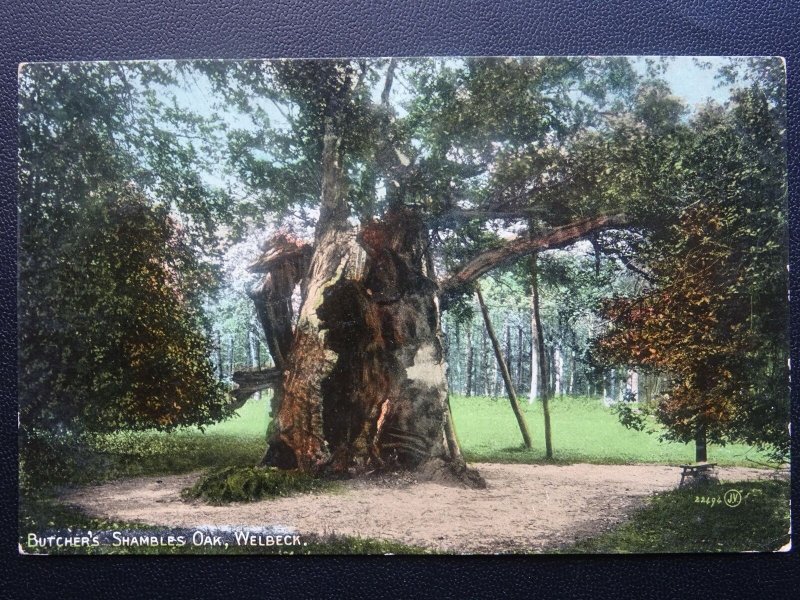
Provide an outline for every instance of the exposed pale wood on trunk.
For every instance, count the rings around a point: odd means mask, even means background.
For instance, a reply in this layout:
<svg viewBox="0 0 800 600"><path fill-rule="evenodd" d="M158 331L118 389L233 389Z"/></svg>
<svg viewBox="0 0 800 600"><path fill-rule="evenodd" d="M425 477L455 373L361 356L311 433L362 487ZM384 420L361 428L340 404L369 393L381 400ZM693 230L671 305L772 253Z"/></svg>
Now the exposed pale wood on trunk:
<svg viewBox="0 0 800 600"><path fill-rule="evenodd" d="M283 467L296 466L305 471L317 471L331 460L323 429L322 403L323 399L323 383L335 366L337 357L326 345L325 335L318 312L324 301L324 294L341 279L348 261L354 237L353 227L347 223L348 211L345 187L339 156L340 137L334 129L333 120L328 118L323 144L322 184L320 214L315 235L315 245L306 279L306 288L291 349L285 360L285 373L283 395L275 422L275 432L265 459L265 463Z"/></svg>
<svg viewBox="0 0 800 600"><path fill-rule="evenodd" d="M365 224L358 235L348 222L343 177L335 152L336 139L326 134L323 162L322 207L293 343L285 365L284 392L266 462L285 468L297 467L305 471L357 472L391 465L417 469L421 477L450 477L475 486L485 485L482 479L463 464L449 413L436 284L428 275L432 275L425 225L415 212L397 205L380 220Z"/></svg>
<svg viewBox="0 0 800 600"><path fill-rule="evenodd" d="M292 296L295 288L307 272L312 250L310 246L286 235L278 235L269 240L262 250L262 255L247 268L252 272L264 274L264 278L248 294L253 302L271 356L278 372L282 372L286 367L286 361L293 344L293 317ZM273 418L279 413L283 398L283 381L280 379L272 384L272 394L270 402L270 412ZM268 431L268 439L272 446L278 434L275 428L271 427ZM273 459L268 449L261 462L269 464Z"/></svg>

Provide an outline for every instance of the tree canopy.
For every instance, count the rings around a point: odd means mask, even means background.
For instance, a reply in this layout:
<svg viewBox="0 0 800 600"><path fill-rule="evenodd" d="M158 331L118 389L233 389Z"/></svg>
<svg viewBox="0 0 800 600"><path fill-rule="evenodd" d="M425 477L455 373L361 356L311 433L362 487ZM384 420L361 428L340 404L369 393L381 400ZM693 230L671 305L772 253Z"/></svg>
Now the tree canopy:
<svg viewBox="0 0 800 600"><path fill-rule="evenodd" d="M430 339L438 337L438 310L450 310L456 322L468 321L475 283L490 273L504 273L517 296L530 293L528 256L536 256L539 279L556 291L545 337L564 339L588 369L593 360L662 372L673 382L655 411L672 436L687 441L701 424L715 441L742 440L786 450L786 351L784 83L782 65L772 59L728 60L715 76L732 91L728 101L692 108L672 93L663 75L665 62L614 57L497 58L208 61L26 65L20 75L20 362L22 422L32 427L108 430L210 423L223 417L230 406L221 377L221 327L230 333L245 318L250 362L260 346L251 343L252 324L282 302L282 320L309 314L307 262L297 262L277 297L276 274L263 269L250 276L229 264L258 238L274 245L279 236L306 244L312 271L323 269L320 240L334 229L340 243L353 237L361 248L350 257L333 253L352 268L361 252L371 264L364 301L389 270L436 299ZM411 244L388 259L380 243ZM277 346L264 319L261 340L274 352ZM608 325L594 352L589 348L603 321ZM395 237L403 221L414 241ZM262 305L249 306L254 290L263 292ZM215 340L209 319L218 315ZM489 308L497 291L488 288Z"/></svg>
<svg viewBox="0 0 800 600"><path fill-rule="evenodd" d="M151 86L174 85L175 76L170 69L142 63L135 65L100 64L28 65L20 76L20 250L19 255L20 405L21 421L26 427L62 431L170 428L185 424L207 424L223 418L226 401L222 387L211 371L208 323L203 311L204 298L216 284L217 226L224 221L225 197L205 185L199 172L210 155L203 156L192 140L202 137L205 125L201 118L179 111L158 99Z"/></svg>
<svg viewBox="0 0 800 600"><path fill-rule="evenodd" d="M786 277L786 196L783 106L781 92L769 86L783 67L774 63L748 86L735 94L730 111L710 105L692 120L693 142L682 159L684 190L689 204L680 212L679 222L664 232L662 239L652 247L649 267L653 282L641 294L609 301L605 311L614 326L600 341L600 348L611 358L629 364L665 370L675 378L670 393L659 402L655 413L673 437L688 442L701 427L714 442L741 441L772 447L780 456L788 453L788 359L788 323Z"/></svg>

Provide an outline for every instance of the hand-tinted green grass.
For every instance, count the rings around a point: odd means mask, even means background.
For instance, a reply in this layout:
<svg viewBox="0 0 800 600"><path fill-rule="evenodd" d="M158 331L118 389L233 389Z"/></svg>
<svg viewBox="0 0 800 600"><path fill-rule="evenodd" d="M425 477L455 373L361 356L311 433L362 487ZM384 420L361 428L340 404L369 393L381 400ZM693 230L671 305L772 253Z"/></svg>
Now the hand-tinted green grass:
<svg viewBox="0 0 800 600"><path fill-rule="evenodd" d="M90 447L51 452L48 458L35 461L24 469L23 486L34 489L51 484L80 484L125 477L188 472L201 469L252 466L257 464L265 451L269 404L266 394L261 398L251 399L230 419L204 429L186 428L171 433L149 432L128 432L94 438ZM661 442L658 435L626 429L619 422L613 411L605 407L599 399L562 397L551 400L554 461L559 462L584 462L600 464L646 463L674 465L694 460L694 447L690 444ZM466 459L471 462L544 463L543 421L540 402L529 404L523 399L521 405L533 438L533 449L525 449L508 399L453 396L451 402L457 435ZM741 445L717 446L709 445L709 460L724 465L759 466L767 463L767 457L751 448Z"/></svg>
<svg viewBox="0 0 800 600"><path fill-rule="evenodd" d="M552 398L550 405L555 461L607 464L634 463L675 464L694 461L694 445L659 441L659 435L627 429L620 424L616 414L597 398L573 397ZM524 450L519 429L507 398L496 398L451 396L451 403L457 435L463 451L470 461L527 463L542 461L544 456L544 433L541 403L537 401L532 404L521 398L521 405L533 438L533 447L530 451ZM268 418L268 400L251 400L240 409L234 418L208 428L205 435L210 437L232 435L249 440L257 440L263 447ZM749 446L737 444L719 446L711 444L708 449L709 460L724 465L757 466L768 461L766 457Z"/></svg>
<svg viewBox="0 0 800 600"><path fill-rule="evenodd" d="M265 398L250 400L232 418L201 431L191 427L171 433L143 432L96 437L91 446L75 456L67 452L58 457L59 465L43 465L45 479L31 482L21 499L21 533L45 526L89 526L105 530L132 526L91 520L48 499L45 491L49 484L68 483L74 485L130 476L178 473L208 468L253 467L265 451L269 401ZM736 485L751 494L742 511L714 507L713 519L702 520L708 505L693 505L694 490L680 490L659 496L647 510L613 532L568 549L575 552L726 551L779 548L788 524L788 487L783 481ZM693 445L660 442L657 435L629 430L620 425L615 414L596 399L563 397L550 401L555 460L564 462L677 464L694 459ZM451 397L457 434L468 461L535 463L545 461L541 405L522 403L535 444L531 451L523 450L519 430L507 399ZM250 553L346 554L351 553L415 553L423 550L385 541L354 538L312 540L303 548L240 548L233 552ZM766 457L741 444L721 447L709 446L709 459L720 464L754 466L753 461L766 462ZM207 548L104 548L95 549L100 553L215 553Z"/></svg>
<svg viewBox="0 0 800 600"><path fill-rule="evenodd" d="M789 483L785 481L763 481L723 483L679 489L655 495L648 502L647 506L634 513L630 520L611 531L590 539L584 540L562 551L572 553L718 552L774 551L789 541ZM727 490L737 490L741 495L741 503L736 506L728 506L723 499Z"/></svg>
<svg viewBox="0 0 800 600"><path fill-rule="evenodd" d="M552 398L550 405L554 458L555 462L582 462L602 464L644 463L675 464L694 461L694 445L659 441L659 435L627 429L620 424L615 413L604 405L599 398L565 397ZM521 435L508 399L452 396L450 401L457 435L463 452L469 462L498 462L527 463L543 461L545 454L543 416L540 402L528 403L526 399L521 399L521 406L533 439L533 447L530 451L523 448ZM708 445L708 460L723 465L757 466L768 461L766 457L748 446L735 444L723 446Z"/></svg>

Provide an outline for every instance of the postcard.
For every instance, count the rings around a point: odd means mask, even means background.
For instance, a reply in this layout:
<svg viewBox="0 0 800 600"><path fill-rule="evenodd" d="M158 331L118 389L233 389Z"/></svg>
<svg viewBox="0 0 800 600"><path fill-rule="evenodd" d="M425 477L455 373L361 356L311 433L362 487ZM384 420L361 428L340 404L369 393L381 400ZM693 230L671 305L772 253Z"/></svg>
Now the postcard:
<svg viewBox="0 0 800 600"><path fill-rule="evenodd" d="M26 554L381 554L699 553L789 550L789 352L785 63L780 57L515 56L24 63L19 67L19 552Z"/></svg>

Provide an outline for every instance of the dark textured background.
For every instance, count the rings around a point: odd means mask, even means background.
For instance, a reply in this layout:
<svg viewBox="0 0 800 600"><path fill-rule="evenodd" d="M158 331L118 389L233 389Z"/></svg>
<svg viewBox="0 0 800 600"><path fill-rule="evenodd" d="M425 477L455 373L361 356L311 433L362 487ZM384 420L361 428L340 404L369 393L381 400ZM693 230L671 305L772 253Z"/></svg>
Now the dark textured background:
<svg viewBox="0 0 800 600"><path fill-rule="evenodd" d="M306 557L116 558L18 557L16 545L15 342L15 247L16 71L20 61L107 59L306 57L370 55L640 54L781 55L787 58L789 73L790 212L792 225L792 291L797 298L800 245L797 218L800 214L800 110L798 84L800 73L800 10L795 2L745 1L540 0L532 5L516 0L401 2L370 0L347 2L292 0L269 2L214 0L134 0L124 3L111 0L14 1L0 5L0 281L0 400L2 404L0 459L3 516L0 597L19 598L80 597L227 596L236 587L242 595L309 597L375 597L375 589L394 596L503 596L510 590L530 596L667 598L672 597L792 597L798 577L798 555L571 557ZM798 303L792 306L793 332L800 332ZM798 391L792 391L794 429L798 424ZM793 335L792 359L798 365L798 337Z"/></svg>

